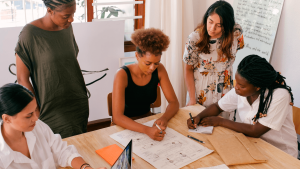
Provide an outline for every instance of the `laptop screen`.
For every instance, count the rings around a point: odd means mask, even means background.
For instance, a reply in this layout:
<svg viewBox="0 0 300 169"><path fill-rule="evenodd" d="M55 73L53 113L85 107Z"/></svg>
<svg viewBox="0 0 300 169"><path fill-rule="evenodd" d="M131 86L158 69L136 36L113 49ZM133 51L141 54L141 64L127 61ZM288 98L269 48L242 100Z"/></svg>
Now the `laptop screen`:
<svg viewBox="0 0 300 169"><path fill-rule="evenodd" d="M132 139L125 148L114 164L113 164L111 169L131 169L132 159Z"/></svg>

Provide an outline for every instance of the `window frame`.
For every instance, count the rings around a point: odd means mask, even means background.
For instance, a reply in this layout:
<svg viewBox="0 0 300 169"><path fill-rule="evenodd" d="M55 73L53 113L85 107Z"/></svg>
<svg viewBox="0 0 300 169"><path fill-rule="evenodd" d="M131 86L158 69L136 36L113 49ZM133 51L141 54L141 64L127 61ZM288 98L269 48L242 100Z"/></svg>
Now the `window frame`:
<svg viewBox="0 0 300 169"><path fill-rule="evenodd" d="M140 16L141 14L142 18L140 19L135 19L134 22L134 30L139 29L140 29L144 28L145 18L145 6L146 0L134 0L137 1L143 1L143 4L135 4L135 16ZM92 22L93 18L93 5L92 7L93 0L87 0L87 22ZM129 52L136 51L136 46L130 41L124 41L124 52Z"/></svg>

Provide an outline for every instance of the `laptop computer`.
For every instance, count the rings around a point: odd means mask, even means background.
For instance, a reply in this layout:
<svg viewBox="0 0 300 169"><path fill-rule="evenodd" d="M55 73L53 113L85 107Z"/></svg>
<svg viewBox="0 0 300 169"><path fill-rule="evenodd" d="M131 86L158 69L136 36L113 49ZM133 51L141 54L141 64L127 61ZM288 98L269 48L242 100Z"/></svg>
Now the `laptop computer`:
<svg viewBox="0 0 300 169"><path fill-rule="evenodd" d="M131 169L132 163L132 139L125 148L114 164L112 165L111 169Z"/></svg>

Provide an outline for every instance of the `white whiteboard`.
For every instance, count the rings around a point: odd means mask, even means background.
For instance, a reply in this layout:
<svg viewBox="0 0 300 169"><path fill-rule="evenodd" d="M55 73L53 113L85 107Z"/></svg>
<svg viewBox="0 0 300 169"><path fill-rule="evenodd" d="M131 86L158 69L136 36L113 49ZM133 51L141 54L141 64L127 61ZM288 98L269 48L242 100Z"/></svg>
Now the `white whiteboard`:
<svg viewBox="0 0 300 169"><path fill-rule="evenodd" d="M250 54L255 54L265 58L269 61L271 56L274 43L281 14L282 8L285 0L234 0L233 5L234 10L235 14L235 19L237 23L241 25L243 30L244 38L245 45L243 49L238 52L236 56L236 60L233 66L234 74L237 69L237 67L241 60L246 56Z"/></svg>
<svg viewBox="0 0 300 169"><path fill-rule="evenodd" d="M101 80L87 87L92 95L89 101L89 106L90 110L89 121L105 118L108 118L107 101L107 94L112 92L113 81L115 73L119 67L119 58L124 57L124 21L105 21L103 22L73 23L73 28L76 41L79 47L79 52L78 59L81 69L85 70L94 71L101 70L105 68L109 68L109 70L101 73L97 73L88 75L84 75L84 77L86 84L91 82L107 73L107 75ZM18 40L18 36L23 27L15 27L11 28L0 28L0 52L1 50L0 59L0 86L1 86L7 83L12 83L16 80L16 76L12 75L8 70L9 65L16 62L15 61L14 49ZM11 71L15 72L15 66Z"/></svg>

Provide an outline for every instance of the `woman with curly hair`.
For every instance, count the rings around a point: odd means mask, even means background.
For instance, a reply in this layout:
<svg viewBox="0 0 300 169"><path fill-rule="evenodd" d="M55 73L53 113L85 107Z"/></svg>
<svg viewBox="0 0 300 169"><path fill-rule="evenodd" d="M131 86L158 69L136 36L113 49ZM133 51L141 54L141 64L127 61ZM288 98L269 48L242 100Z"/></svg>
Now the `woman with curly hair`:
<svg viewBox="0 0 300 169"><path fill-rule="evenodd" d="M118 125L124 128L135 131L147 134L151 138L159 141L163 139L168 122L177 112L179 108L179 103L169 79L168 75L164 66L160 63L162 52L168 48L170 42L168 37L159 29L150 28L148 29L138 30L133 33L131 37L133 42L136 46L136 51L135 55L137 60L137 63L121 67L117 72L115 76L112 95L112 106L113 122ZM157 89L158 83L159 83L166 98L169 104L166 109L165 113L160 118L156 120L152 127L149 127L133 121L134 117L150 114L150 104L154 103L157 97ZM159 125L162 131L157 128L155 124Z"/></svg>
<svg viewBox="0 0 300 169"><path fill-rule="evenodd" d="M242 30L239 24L235 24L233 7L230 4L224 1L220 0L211 5L206 12L200 25L189 35L183 57L183 61L186 63L185 74L185 80L187 87L189 96L187 98L187 106L198 103L206 107L217 101L233 88L232 79L232 66L234 62L237 51L242 48L244 43L243 40Z"/></svg>

